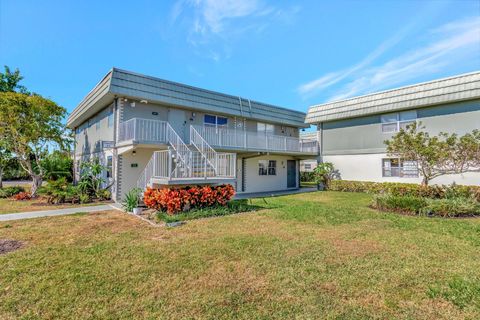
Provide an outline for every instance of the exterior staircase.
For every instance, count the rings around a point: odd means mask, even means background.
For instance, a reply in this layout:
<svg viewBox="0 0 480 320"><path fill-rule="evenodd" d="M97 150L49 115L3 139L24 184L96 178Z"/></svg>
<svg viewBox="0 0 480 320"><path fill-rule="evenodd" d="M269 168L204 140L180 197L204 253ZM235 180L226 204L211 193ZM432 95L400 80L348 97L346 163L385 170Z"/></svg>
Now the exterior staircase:
<svg viewBox="0 0 480 320"><path fill-rule="evenodd" d="M155 151L138 180L137 185L142 190L154 184L197 184L219 180L229 180L235 178L236 154L232 153L222 153L216 152L194 128L190 126L190 146L186 145L185 143L172 127L167 122L166 131L166 142L169 150Z"/></svg>

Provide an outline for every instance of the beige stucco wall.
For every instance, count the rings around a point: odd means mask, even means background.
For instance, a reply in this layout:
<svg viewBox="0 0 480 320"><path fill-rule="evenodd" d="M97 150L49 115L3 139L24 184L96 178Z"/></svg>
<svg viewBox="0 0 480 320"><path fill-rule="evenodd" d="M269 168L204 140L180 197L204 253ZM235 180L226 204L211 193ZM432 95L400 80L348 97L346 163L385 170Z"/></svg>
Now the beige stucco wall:
<svg viewBox="0 0 480 320"><path fill-rule="evenodd" d="M287 190L287 160L295 160L294 157L277 155L266 155L263 156L246 159L246 163L245 186L246 186L245 193ZM258 173L258 160L277 160L277 174L274 176L260 176ZM237 184L238 188L237 192L241 192L241 177L242 175L240 159L237 165L237 175L238 179ZM296 163L296 184L295 188L298 188L298 160ZM241 156L237 157L241 159Z"/></svg>
<svg viewBox="0 0 480 320"><path fill-rule="evenodd" d="M111 109L113 111L113 104L106 106L106 107L96 115L80 126L78 131L75 134L75 154L88 154L101 151L100 141L114 141L114 125L108 127L108 115ZM97 121L99 125L97 128Z"/></svg>
<svg viewBox="0 0 480 320"><path fill-rule="evenodd" d="M147 164L152 156L155 149L145 148L136 148L136 153L134 156L132 151L126 153L121 156L120 165L120 174L118 178L119 188L119 198L123 199L124 195L137 186L137 181L144 169ZM136 167L130 166L135 163L139 165Z"/></svg>

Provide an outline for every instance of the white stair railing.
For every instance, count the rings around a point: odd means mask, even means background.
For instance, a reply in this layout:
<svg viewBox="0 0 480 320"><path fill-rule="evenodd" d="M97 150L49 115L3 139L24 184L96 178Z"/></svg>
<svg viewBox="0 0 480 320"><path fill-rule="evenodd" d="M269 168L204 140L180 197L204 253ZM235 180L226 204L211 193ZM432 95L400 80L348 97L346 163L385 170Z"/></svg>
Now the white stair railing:
<svg viewBox="0 0 480 320"><path fill-rule="evenodd" d="M202 155L205 159L209 166L211 166L216 173L217 169L217 153L207 142L198 132L192 125L190 128L190 143L195 146L196 149L199 150Z"/></svg>
<svg viewBox="0 0 480 320"><path fill-rule="evenodd" d="M191 151L181 138L171 126L168 122L167 124L166 134L167 136L167 143L172 147L173 151L172 156L175 160L176 165L174 171L174 177L189 177L191 170L191 157L192 159Z"/></svg>
<svg viewBox="0 0 480 320"><path fill-rule="evenodd" d="M190 140L192 144L198 151L192 151L183 141L171 126L167 122L166 129L166 139L169 146L169 150L155 151L137 181L137 186L144 190L151 183L153 178L169 179L206 179L218 177L221 178L234 178L236 173L236 154L232 153L218 153L211 147L195 129L190 131Z"/></svg>

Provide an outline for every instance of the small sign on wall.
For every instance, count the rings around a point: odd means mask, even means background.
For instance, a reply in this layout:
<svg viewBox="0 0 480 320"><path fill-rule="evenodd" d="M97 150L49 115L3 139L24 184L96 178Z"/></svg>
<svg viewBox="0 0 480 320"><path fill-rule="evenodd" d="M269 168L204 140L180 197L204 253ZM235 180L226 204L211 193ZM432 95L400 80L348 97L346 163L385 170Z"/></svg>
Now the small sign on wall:
<svg viewBox="0 0 480 320"><path fill-rule="evenodd" d="M131 167L134 168L138 167L138 163L131 163Z"/></svg>

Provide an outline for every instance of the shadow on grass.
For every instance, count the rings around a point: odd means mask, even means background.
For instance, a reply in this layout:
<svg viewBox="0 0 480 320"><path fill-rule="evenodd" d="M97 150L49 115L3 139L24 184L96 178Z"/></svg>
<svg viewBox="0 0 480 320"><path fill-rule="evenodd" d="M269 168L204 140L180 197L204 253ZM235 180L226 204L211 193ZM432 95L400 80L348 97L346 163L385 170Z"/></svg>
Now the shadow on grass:
<svg viewBox="0 0 480 320"><path fill-rule="evenodd" d="M232 200L225 206L219 206L204 208L193 209L189 211L173 215L169 215L164 212L158 212L157 216L159 220L166 222L166 223L183 221L203 218L212 217L224 216L255 211L266 209L271 209L276 208L276 206L268 203L267 199L255 199L253 202L252 199L242 199L240 200Z"/></svg>

